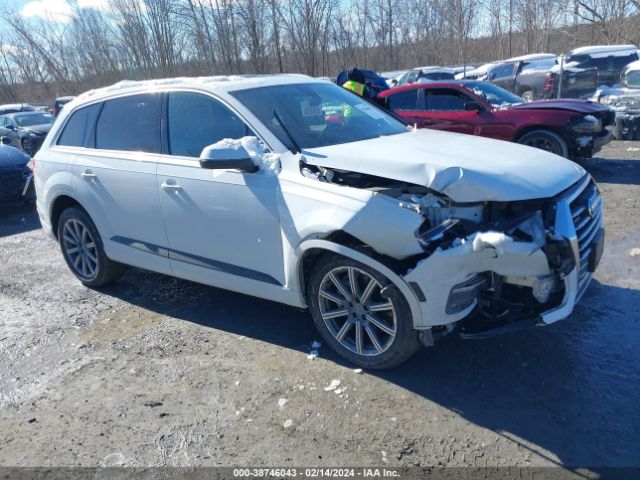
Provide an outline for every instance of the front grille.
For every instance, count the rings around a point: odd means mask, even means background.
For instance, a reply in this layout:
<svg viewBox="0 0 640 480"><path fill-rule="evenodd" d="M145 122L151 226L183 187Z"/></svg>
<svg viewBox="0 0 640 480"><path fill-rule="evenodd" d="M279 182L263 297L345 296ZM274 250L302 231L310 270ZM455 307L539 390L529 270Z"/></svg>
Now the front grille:
<svg viewBox="0 0 640 480"><path fill-rule="evenodd" d="M588 269L588 264L589 256L593 247L592 243L598 232L602 217L603 206L601 197L595 184L592 180L585 189L572 201L570 206L573 222L575 227L578 244L579 257L578 272L578 291L581 293L588 283L590 276Z"/></svg>

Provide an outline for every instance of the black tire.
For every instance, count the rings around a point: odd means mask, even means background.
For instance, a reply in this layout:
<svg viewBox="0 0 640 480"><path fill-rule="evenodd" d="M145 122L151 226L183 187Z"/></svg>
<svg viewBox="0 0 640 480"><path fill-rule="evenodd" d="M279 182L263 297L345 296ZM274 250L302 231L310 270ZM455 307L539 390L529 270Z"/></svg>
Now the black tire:
<svg viewBox="0 0 640 480"><path fill-rule="evenodd" d="M568 148L565 140L553 131L540 129L529 132L518 138L517 143L537 148L568 158Z"/></svg>
<svg viewBox="0 0 640 480"><path fill-rule="evenodd" d="M526 102L529 102L535 100L535 94L533 91L533 90L528 89L523 91L522 91L520 95Z"/></svg>
<svg viewBox="0 0 640 480"><path fill-rule="evenodd" d="M33 149L33 145L32 141L28 138L23 138L21 141L21 145L22 149L25 153L31 157L34 155Z"/></svg>
<svg viewBox="0 0 640 480"><path fill-rule="evenodd" d="M414 329L410 308L404 296L384 275L365 265L337 254L327 253L319 258L307 282L308 303L313 320L325 343L344 359L357 366L369 369L387 369L397 366L411 357L421 346L418 335L418 331ZM378 286L383 288L390 285L383 302L391 303L394 317L393 323L395 330L394 336L387 335L383 330L376 330L376 325L365 320L365 314L360 319L350 315L346 317L342 326L352 321L349 333L345 334L343 340L349 342L352 337L352 343L367 346L368 340L369 353L360 354L346 347L339 341L323 318L320 303L328 301L320 296L320 289L332 271L351 268L357 269L363 287L372 278L376 280ZM380 333L385 340L385 349L379 353L371 353L371 349L376 349L371 333L368 329L373 329L378 342ZM368 310L369 314L373 314L379 323L384 312ZM357 295L359 303L367 289L356 286L356 290L360 290L361 295ZM361 331L360 342L355 341L356 329ZM357 308L362 308L365 304L370 306L377 305L366 301ZM336 305L340 308L347 307L346 301L343 305ZM373 300L378 291L368 297ZM326 322L334 322L333 318ZM356 327L356 322L361 325Z"/></svg>
<svg viewBox="0 0 640 480"><path fill-rule="evenodd" d="M113 261L106 256L101 238L98 231L90 217L83 209L76 207L71 207L64 210L60 216L57 229L58 233L58 238L63 256L72 273L86 286L93 288L105 286L116 281L124 274L127 266ZM80 253L75 254L81 248L78 242L74 243L74 239L82 236L84 258L77 262ZM86 235L69 234L69 229L76 231L78 224L88 230ZM95 268L88 268L83 272L84 264L95 264ZM86 246L90 245L91 259Z"/></svg>

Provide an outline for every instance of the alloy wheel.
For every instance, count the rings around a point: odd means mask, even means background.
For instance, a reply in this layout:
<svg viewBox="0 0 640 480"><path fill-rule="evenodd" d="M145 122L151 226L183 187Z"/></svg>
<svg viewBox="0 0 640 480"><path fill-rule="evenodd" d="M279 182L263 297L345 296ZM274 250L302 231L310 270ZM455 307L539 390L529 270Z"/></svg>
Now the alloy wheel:
<svg viewBox="0 0 640 480"><path fill-rule="evenodd" d="M76 219L70 219L64 224L62 242L64 251L76 273L80 276L89 279L95 277L98 269L98 255L95 242L89 230L83 223Z"/></svg>
<svg viewBox="0 0 640 480"><path fill-rule="evenodd" d="M556 142L550 139L541 136L539 137L533 137L522 143L525 145L546 151L559 155L562 155L562 150L560 146L556 144Z"/></svg>
<svg viewBox="0 0 640 480"><path fill-rule="evenodd" d="M382 296L382 285L371 275L358 267L346 266L332 269L322 279L318 293L318 301L321 317L331 334L342 346L359 355L368 356L380 355L390 347L397 334L396 308L392 301Z"/></svg>

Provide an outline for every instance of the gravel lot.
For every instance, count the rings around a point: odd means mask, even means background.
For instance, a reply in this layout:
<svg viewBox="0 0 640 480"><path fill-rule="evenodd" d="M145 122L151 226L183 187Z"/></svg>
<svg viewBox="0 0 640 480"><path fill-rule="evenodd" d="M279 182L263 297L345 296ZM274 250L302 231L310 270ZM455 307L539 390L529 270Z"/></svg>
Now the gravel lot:
<svg viewBox="0 0 640 480"><path fill-rule="evenodd" d="M464 341L452 336L393 371L356 373L323 346L317 359L306 358L313 341L319 339L307 314L285 306L132 268L118 284L98 292L84 287L69 273L55 242L42 233L33 206L0 208L0 319L0 466L213 466L217 465L304 466L383 465L460 466L591 466L592 472L606 466L640 466L640 250L640 220L640 142L614 142L586 166L599 183L605 197L607 237L604 257L594 282L571 318L552 326L480 341ZM335 378L341 382L335 391L324 390Z"/></svg>

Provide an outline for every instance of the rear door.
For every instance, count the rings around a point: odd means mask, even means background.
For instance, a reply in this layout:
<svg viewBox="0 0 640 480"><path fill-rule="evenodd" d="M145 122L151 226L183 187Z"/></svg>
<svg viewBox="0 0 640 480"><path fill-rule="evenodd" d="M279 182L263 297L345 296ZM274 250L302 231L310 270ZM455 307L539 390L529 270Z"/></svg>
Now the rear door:
<svg viewBox="0 0 640 480"><path fill-rule="evenodd" d="M424 88L410 88L412 89L403 90L386 96L387 106L409 124L418 124L419 128L422 120L419 112L424 109L423 98Z"/></svg>
<svg viewBox="0 0 640 480"><path fill-rule="evenodd" d="M156 183L157 160L161 153L161 115L162 93L143 93L107 100L98 106L97 119L93 124L86 145L78 154L72 168L74 190L94 221L101 235L107 255L114 260L160 272L169 273L168 244L160 208Z"/></svg>

